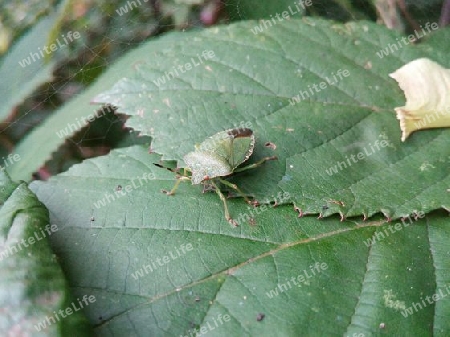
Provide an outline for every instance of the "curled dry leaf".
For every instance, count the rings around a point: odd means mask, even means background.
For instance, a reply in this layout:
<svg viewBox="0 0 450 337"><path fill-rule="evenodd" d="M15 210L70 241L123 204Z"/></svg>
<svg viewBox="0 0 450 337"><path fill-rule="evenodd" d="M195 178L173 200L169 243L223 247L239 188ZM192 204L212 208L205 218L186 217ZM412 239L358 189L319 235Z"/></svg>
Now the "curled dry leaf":
<svg viewBox="0 0 450 337"><path fill-rule="evenodd" d="M395 108L397 117L400 121L400 127L402 131L402 136L401 140L405 141L408 136L415 131L423 129L443 127L450 127L450 69L446 69L437 63L426 58L420 58L406 64L389 75L391 77L397 81L400 87L404 92L406 99L406 106Z"/></svg>

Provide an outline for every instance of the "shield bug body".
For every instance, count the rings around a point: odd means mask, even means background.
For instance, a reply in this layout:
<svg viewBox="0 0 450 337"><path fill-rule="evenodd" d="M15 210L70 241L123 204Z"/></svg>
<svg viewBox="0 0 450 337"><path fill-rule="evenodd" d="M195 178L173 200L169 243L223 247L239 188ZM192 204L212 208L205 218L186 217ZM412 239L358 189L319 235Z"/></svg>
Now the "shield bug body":
<svg viewBox="0 0 450 337"><path fill-rule="evenodd" d="M182 180L189 180L194 184L203 184L214 189L224 204L225 217L232 225L237 226L237 222L232 219L229 213L225 196L222 193L218 185L220 183L235 190L245 198L246 202L252 203L239 188L235 185L221 178L235 173L240 172L257 167L266 161L277 159L275 156L270 157L266 157L255 163L242 167L238 167L243 163L249 159L253 152L255 144L255 137L252 130L247 128L237 128L223 131L211 136L196 147L195 151L189 153L183 158L187 168L184 169L184 175L177 175L177 182L171 191L163 191L169 195L173 195Z"/></svg>

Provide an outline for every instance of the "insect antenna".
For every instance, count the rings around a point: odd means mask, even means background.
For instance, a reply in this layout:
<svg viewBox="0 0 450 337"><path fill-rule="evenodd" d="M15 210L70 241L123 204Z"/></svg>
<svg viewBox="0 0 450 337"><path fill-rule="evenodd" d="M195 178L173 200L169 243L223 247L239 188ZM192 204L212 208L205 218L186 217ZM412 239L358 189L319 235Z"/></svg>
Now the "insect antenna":
<svg viewBox="0 0 450 337"><path fill-rule="evenodd" d="M176 168L174 169L163 165L158 163L152 163L156 166L164 169L170 170L168 171L178 174L180 169L181 168Z"/></svg>

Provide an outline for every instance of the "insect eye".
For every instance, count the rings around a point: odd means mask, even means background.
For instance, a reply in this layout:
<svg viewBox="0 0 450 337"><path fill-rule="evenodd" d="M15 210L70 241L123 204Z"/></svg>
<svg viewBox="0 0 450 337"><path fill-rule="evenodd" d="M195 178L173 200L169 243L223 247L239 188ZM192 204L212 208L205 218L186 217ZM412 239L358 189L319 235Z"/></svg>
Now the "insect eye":
<svg viewBox="0 0 450 337"><path fill-rule="evenodd" d="M207 175L205 175L202 180L208 180L211 178Z"/></svg>

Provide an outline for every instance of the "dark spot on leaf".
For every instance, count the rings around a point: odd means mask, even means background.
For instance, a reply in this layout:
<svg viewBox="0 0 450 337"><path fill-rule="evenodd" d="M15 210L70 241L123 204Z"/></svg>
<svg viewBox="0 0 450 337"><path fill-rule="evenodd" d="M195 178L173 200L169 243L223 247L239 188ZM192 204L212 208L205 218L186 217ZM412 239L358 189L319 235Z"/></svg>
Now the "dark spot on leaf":
<svg viewBox="0 0 450 337"><path fill-rule="evenodd" d="M273 149L271 150L275 150L276 149L276 145L274 143L270 142L266 142L264 145L264 146Z"/></svg>
<svg viewBox="0 0 450 337"><path fill-rule="evenodd" d="M259 312L256 318L257 321L262 321L264 319L265 315L266 314L260 313Z"/></svg>

